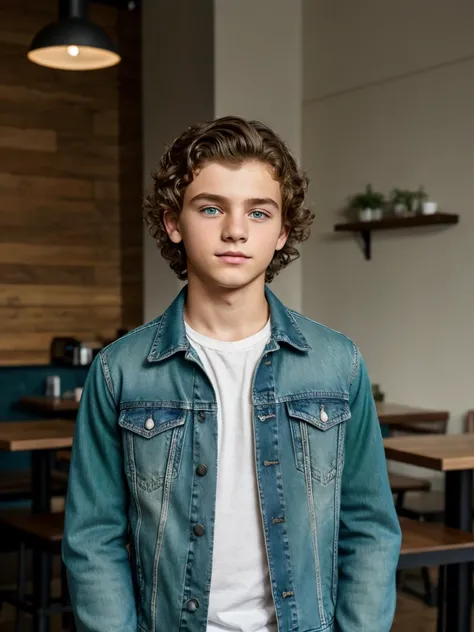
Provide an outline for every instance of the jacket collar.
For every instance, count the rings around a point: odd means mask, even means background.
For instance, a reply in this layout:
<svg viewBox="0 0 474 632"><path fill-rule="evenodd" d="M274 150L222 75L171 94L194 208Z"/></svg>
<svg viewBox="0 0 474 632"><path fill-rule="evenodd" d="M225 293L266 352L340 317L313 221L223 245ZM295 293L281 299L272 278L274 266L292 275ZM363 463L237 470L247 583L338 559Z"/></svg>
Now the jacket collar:
<svg viewBox="0 0 474 632"><path fill-rule="evenodd" d="M188 352L190 347L186 334L184 322L184 307L187 294L187 286L185 286L167 310L158 320L158 328L148 355L147 360L151 362L161 361L181 351ZM300 351L310 351L311 347L299 329L291 311L265 286L265 295L270 307L272 340L278 342L283 342Z"/></svg>

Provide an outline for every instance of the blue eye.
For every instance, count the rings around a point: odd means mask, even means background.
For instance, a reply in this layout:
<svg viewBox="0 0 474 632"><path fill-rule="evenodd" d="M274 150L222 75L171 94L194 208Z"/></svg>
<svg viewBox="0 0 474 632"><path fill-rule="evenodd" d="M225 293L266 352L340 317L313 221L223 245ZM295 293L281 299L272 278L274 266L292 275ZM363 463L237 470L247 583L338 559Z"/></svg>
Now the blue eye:
<svg viewBox="0 0 474 632"><path fill-rule="evenodd" d="M202 213L209 216L215 216L221 211L215 207L207 207L201 210Z"/></svg>
<svg viewBox="0 0 474 632"><path fill-rule="evenodd" d="M255 219L264 219L266 216L266 214L261 211L257 210L253 211L252 211L251 215L253 215Z"/></svg>

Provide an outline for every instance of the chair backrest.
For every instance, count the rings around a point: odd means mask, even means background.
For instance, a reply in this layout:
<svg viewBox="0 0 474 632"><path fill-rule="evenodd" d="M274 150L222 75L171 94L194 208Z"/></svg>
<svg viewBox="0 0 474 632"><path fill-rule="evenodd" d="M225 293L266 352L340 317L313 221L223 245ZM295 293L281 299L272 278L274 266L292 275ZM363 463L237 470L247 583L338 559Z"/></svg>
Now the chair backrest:
<svg viewBox="0 0 474 632"><path fill-rule="evenodd" d="M472 409L467 412L465 419L465 431L466 433L470 433L474 432L474 409Z"/></svg>

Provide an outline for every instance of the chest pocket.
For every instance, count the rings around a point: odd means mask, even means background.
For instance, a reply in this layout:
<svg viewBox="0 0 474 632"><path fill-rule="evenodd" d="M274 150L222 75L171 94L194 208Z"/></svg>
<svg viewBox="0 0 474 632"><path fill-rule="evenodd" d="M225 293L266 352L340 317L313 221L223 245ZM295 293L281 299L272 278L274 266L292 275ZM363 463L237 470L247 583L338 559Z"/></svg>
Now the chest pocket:
<svg viewBox="0 0 474 632"><path fill-rule="evenodd" d="M348 401L340 398L322 397L317 397L286 402L290 423L296 468L300 471L305 473L305 465L309 466L313 479L324 485L329 484L336 476L338 462L343 459L343 443L342 424L351 417Z"/></svg>
<svg viewBox="0 0 474 632"><path fill-rule="evenodd" d="M180 468L187 411L178 408L168 407L136 407L123 409L120 414L118 423L124 432L124 452L126 475L143 490L149 492L157 489L163 485L167 474L174 478L178 476Z"/></svg>

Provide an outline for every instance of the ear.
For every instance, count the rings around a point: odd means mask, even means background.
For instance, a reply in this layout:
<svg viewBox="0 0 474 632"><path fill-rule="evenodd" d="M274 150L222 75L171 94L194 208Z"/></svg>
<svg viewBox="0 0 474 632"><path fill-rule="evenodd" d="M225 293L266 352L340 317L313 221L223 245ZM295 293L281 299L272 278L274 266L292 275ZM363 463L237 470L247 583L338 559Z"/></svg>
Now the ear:
<svg viewBox="0 0 474 632"><path fill-rule="evenodd" d="M182 237L179 224L179 215L170 209L164 210L163 218L163 222L169 237L172 242L176 244L182 242Z"/></svg>
<svg viewBox="0 0 474 632"><path fill-rule="evenodd" d="M288 226L283 225L281 231L280 235L278 239L277 244L275 248L276 251L282 250L287 241L289 235L290 229L290 227Z"/></svg>

